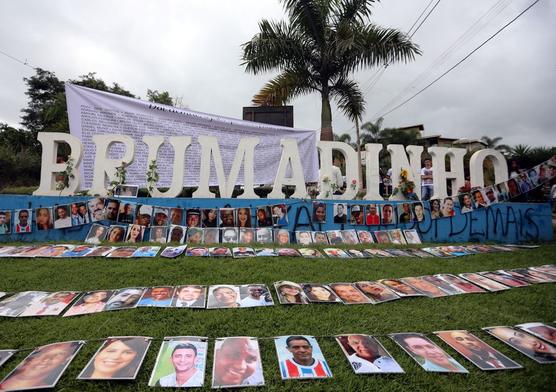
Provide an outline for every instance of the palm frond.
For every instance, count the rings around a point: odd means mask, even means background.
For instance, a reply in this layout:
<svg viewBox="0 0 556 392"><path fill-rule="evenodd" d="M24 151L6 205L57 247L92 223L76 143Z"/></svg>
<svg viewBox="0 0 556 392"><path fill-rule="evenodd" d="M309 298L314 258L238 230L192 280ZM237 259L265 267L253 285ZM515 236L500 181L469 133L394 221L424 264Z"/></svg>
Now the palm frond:
<svg viewBox="0 0 556 392"><path fill-rule="evenodd" d="M310 76L307 72L301 71L286 71L267 82L263 88L253 97L252 102L258 106L271 106L284 105L290 100L298 96L310 93L318 89L317 87L311 84Z"/></svg>
<svg viewBox="0 0 556 392"><path fill-rule="evenodd" d="M340 79L331 87L330 91L333 97L336 99L338 107L350 120L355 121L356 118L360 120L365 109L365 101L361 90L356 82L352 80Z"/></svg>
<svg viewBox="0 0 556 392"><path fill-rule="evenodd" d="M325 42L324 39L328 16L331 8L330 5L334 0L281 0L288 14L291 25L296 28L302 31L306 36L311 37L318 46L322 46Z"/></svg>

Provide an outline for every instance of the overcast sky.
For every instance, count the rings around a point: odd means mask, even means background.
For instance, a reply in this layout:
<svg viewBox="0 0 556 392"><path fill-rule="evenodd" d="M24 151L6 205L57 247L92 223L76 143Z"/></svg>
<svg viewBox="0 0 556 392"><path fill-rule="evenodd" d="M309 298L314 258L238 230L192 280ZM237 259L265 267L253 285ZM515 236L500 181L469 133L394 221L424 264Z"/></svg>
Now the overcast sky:
<svg viewBox="0 0 556 392"><path fill-rule="evenodd" d="M241 45L258 32L258 21L264 18L277 20L285 17L279 0L99 1L18 1L2 1L2 22L0 26L0 50L31 64L54 72L63 81L92 71L109 84L115 81L136 95L145 97L147 89L168 90L173 97L182 97L183 105L194 110L240 118L243 106L249 106L252 97L273 74L253 75L245 73L241 65ZM503 136L506 144L556 145L554 111L556 104L556 0L541 0L538 4L451 73L412 101L387 116L383 125L393 127L423 124L427 135L440 134L448 137L479 138L483 135ZM406 98L446 70L529 5L534 0L442 0L413 38L423 52L413 63L389 66L373 88L368 88L377 69L367 69L355 75L365 92L367 107L365 122L395 106L385 106L405 90ZM20 110L26 106L24 78L33 75L33 70L0 54L0 121L15 126L19 124ZM430 0L386 0L374 6L374 23L407 31ZM314 129L320 128L320 97L314 94L293 101L296 127ZM472 36L454 49L420 81L411 83L434 64L473 25ZM354 132L353 125L333 108L334 133Z"/></svg>

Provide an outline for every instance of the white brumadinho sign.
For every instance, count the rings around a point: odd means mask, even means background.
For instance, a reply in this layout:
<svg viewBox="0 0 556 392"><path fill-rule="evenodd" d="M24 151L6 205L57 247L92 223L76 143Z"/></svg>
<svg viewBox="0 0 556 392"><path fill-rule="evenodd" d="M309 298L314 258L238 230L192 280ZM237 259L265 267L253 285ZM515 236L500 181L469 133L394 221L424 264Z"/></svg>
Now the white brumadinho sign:
<svg viewBox="0 0 556 392"><path fill-rule="evenodd" d="M304 130L257 123L207 114L139 100L66 83L66 93L70 130L71 134L80 140L83 148L83 158L81 166L81 188L88 189L93 186L95 159L105 159L97 154L98 145L94 142L95 135L123 136L118 144L109 140L108 158L123 161L125 156L133 156L134 161L127 170L127 183L145 185L150 148L152 154L156 154L160 179L157 186L166 187L171 186L175 163L173 144L185 154L183 186L198 186L200 178L203 148L213 148L212 155L216 154L210 139L205 141L209 147L199 145L199 137L216 137L225 175L229 174L241 139L249 139L244 148L249 149L254 138L258 138L253 154L254 184L273 184L278 170L283 148L281 144L281 139L292 139L296 142L301 160L303 175L306 181L318 181L318 159L316 146L317 134L314 130ZM209 185L218 185L217 173L212 168ZM243 170L239 170L236 184L244 184ZM132 140L134 153L130 154L124 142ZM188 148L183 146L188 140L185 136L191 137ZM156 137L145 141L144 136Z"/></svg>

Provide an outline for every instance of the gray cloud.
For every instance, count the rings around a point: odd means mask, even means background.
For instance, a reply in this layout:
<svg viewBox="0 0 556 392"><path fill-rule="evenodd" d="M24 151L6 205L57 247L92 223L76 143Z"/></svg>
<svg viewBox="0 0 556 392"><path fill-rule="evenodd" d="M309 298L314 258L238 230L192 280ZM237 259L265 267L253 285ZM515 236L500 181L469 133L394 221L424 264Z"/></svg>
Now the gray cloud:
<svg viewBox="0 0 556 392"><path fill-rule="evenodd" d="M24 0L3 4L3 22L0 26L0 49L32 64L55 72L62 79L74 78L88 72L95 72L108 83L117 82L137 95L145 97L147 89L168 90L172 96L182 97L184 104L191 109L240 118L242 106L248 106L253 95L273 74L255 75L246 74L240 65L241 45L257 32L260 18L281 19L284 13L278 0L206 1L201 2L165 1L68 1L44 2ZM386 117L384 125L394 127L423 123L427 134L440 134L453 137L478 138L483 135L502 136L507 144L554 145L553 108L556 98L556 55L553 49L555 34L551 26L556 16L556 3L542 1L458 68L411 102ZM366 93L368 109L363 121L368 120L424 70L497 1L474 0L466 2L442 2L414 37L424 53L410 64L390 66L375 87ZM31 76L34 71L0 55L0 120L16 126L19 121L20 111L26 104L24 76ZM506 0L499 4L507 6L446 62L434 70L428 81L439 75L528 5L531 0ZM375 5L374 20L377 24L407 30L428 1L392 0ZM315 94L294 100L296 127L315 129L320 128L320 98ZM334 125L336 133L354 132L352 124L335 110ZM364 87L376 70L359 71L355 77ZM415 92L425 84L418 84L410 91Z"/></svg>

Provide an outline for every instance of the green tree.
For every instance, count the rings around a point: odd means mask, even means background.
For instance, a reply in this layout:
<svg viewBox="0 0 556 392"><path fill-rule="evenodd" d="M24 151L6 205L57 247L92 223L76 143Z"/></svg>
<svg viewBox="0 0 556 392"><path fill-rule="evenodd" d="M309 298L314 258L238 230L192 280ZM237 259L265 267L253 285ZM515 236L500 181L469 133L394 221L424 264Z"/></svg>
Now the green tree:
<svg viewBox="0 0 556 392"><path fill-rule="evenodd" d="M168 105L174 105L174 101L173 99L167 91L161 92L157 90L152 90L148 89L147 92L147 98L149 102L151 102Z"/></svg>
<svg viewBox="0 0 556 392"><path fill-rule="evenodd" d="M487 136L482 136L480 140L486 144L486 148L490 149L494 149L503 153L503 154L507 154L510 150L510 147L504 144L499 144L499 143L502 139L502 137L497 137L491 138Z"/></svg>
<svg viewBox="0 0 556 392"><path fill-rule="evenodd" d="M370 22L372 0L281 0L289 17L289 22L276 22L263 19L259 24L260 31L249 41L242 45L243 53L242 58L246 71L255 74L269 71L278 70L279 74L271 80L254 96L253 101L256 105L283 105L295 97L315 92L321 95L321 140L333 140L331 99L335 99L340 110L351 119L359 119L364 111L364 99L359 84L351 78L352 73L357 70L397 62L406 62L412 60L416 54L420 54L418 47L410 41L406 35L397 30L380 27Z"/></svg>

